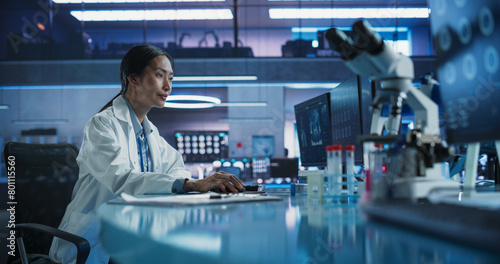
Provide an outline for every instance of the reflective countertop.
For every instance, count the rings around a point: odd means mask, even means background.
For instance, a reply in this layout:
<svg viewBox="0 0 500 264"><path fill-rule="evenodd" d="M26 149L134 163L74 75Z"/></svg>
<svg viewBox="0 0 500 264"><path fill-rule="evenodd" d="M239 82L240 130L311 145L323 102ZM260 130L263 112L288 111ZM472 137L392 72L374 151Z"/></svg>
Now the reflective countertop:
<svg viewBox="0 0 500 264"><path fill-rule="evenodd" d="M499 263L498 255L493 255L447 241L415 233L410 231L365 220L357 202L352 200L334 204L322 204L312 201L308 201L307 196L291 196L284 193L269 193L281 197L282 201L272 201L194 206L179 206L171 207L115 204L103 204L98 211L101 227L100 239L104 247L118 263L128 263Z"/></svg>

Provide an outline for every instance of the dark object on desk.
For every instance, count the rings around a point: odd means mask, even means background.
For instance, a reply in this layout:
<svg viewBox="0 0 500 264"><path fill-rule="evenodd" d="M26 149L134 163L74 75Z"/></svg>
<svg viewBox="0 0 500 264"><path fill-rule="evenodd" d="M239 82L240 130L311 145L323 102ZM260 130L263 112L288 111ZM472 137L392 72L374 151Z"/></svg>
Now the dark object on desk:
<svg viewBox="0 0 500 264"><path fill-rule="evenodd" d="M241 192L258 192L259 190L259 185L246 185L241 189L237 191ZM213 192L220 193L230 193L230 191L223 192L220 188L215 188L217 189L212 190ZM227 187L226 190L228 190Z"/></svg>
<svg viewBox="0 0 500 264"><path fill-rule="evenodd" d="M16 225L15 226L17 240L17 249L22 252L15 252L16 257L8 259L9 263L24 256L31 260L35 255L26 256L26 252L37 253L36 258L50 261L47 255L54 236L75 244L77 248L77 263L85 263L91 248L86 239L57 229L64 214L67 205L71 200L72 191L79 172L76 161L79 149L71 144L34 144L10 142L5 145L4 154L7 174L12 175L12 168L15 168L15 177L9 178L9 182L15 178L16 189L15 200L7 200L11 202L15 202L20 206L15 206Z"/></svg>
<svg viewBox="0 0 500 264"><path fill-rule="evenodd" d="M211 191L218 193L233 193L229 190L230 189L226 187L226 191L225 192L221 190L221 189L217 187L218 188L216 188ZM242 187L244 188L238 190L238 192L243 192L245 191L245 187Z"/></svg>
<svg viewBox="0 0 500 264"><path fill-rule="evenodd" d="M245 185L245 191L248 191L255 192L259 191L259 185Z"/></svg>
<svg viewBox="0 0 500 264"><path fill-rule="evenodd" d="M500 254L500 217L500 210L490 210L451 204L440 203L436 204L429 203L415 204L399 201L389 201L385 202L377 202L363 206L363 211L368 215L369 219L395 224L418 232L422 232L432 236L436 236L460 243L465 245Z"/></svg>

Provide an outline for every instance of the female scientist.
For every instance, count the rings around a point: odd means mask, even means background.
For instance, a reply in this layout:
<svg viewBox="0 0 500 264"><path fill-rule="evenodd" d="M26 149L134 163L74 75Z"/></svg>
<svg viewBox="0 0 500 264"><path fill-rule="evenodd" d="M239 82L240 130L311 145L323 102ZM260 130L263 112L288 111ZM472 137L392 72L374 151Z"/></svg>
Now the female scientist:
<svg viewBox="0 0 500 264"><path fill-rule="evenodd" d="M122 192L134 195L149 193L180 193L193 191L206 192L217 188L225 192L236 192L244 187L243 183L232 174L219 172L201 180L191 180L189 172L185 170L181 155L160 136L158 130L148 119L146 115L154 107L162 108L172 90L173 68L173 60L166 52L159 48L147 44L131 48L124 57L120 67L122 91L86 124L83 141L77 160L79 168L79 178L74 188L72 200L68 206L59 228L87 239L92 247L87 263L108 263L109 257L99 243L96 211L99 205L117 197ZM53 261L65 263L75 262L76 250L72 244L54 238L50 255Z"/></svg>

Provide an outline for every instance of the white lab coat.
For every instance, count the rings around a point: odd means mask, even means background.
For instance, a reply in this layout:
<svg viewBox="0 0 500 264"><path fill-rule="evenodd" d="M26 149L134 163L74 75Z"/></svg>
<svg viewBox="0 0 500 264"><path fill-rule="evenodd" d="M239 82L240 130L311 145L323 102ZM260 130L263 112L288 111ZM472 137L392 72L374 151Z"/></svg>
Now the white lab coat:
<svg viewBox="0 0 500 264"><path fill-rule="evenodd" d="M181 155L160 136L157 128L145 117L144 122L148 122L153 131L147 138L152 161L152 172L141 172L136 139L127 102L123 96L119 96L113 102L113 106L94 116L87 124L84 131L84 139L77 160L79 168L79 178L74 188L72 201L68 206L59 228L86 238L92 247L87 263L108 263L110 257L101 247L98 237L98 221L96 213L96 209L102 204L117 197L122 191L130 194L159 193L171 193L173 181L180 178L191 178L190 172L186 171ZM51 247L50 257L56 262L69 263L75 263L76 250L72 244L55 238Z"/></svg>

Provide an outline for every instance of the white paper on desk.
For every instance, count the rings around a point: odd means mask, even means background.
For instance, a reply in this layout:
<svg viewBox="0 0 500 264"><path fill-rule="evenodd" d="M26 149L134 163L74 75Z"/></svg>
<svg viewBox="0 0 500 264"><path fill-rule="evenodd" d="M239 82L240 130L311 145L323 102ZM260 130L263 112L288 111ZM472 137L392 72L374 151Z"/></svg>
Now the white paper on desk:
<svg viewBox="0 0 500 264"><path fill-rule="evenodd" d="M180 205L178 206L187 205L204 205L213 204L236 203L246 202L269 201L277 201L282 199L278 197L256 194L245 194L241 193L235 194L213 194L209 193L201 194L168 195L147 197L149 196L140 197L136 197L122 192L121 195L123 202L115 202L120 203L142 205L158 205L171 206Z"/></svg>

